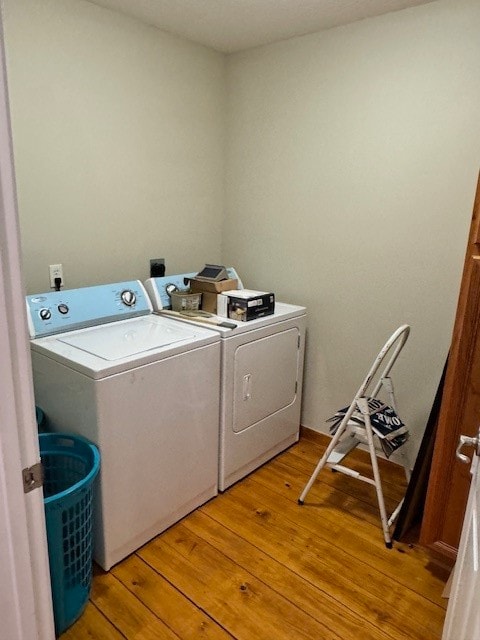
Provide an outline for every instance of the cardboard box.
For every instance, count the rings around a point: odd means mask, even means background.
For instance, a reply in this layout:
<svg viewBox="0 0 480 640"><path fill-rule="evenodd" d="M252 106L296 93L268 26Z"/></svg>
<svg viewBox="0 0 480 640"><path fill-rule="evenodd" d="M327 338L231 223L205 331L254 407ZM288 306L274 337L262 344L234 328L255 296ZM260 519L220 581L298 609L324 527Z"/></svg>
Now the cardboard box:
<svg viewBox="0 0 480 640"><path fill-rule="evenodd" d="M201 309L208 312L217 313L217 295L223 291L232 290L236 290L238 286L238 281L235 279L230 279L213 282L202 281L192 278L190 281L190 289L191 293L202 293L202 302Z"/></svg>
<svg viewBox="0 0 480 640"><path fill-rule="evenodd" d="M249 290L240 290L236 291L227 291L218 295L217 308L217 314L237 321L247 321L273 314L275 309L275 295L270 292L264 292Z"/></svg>

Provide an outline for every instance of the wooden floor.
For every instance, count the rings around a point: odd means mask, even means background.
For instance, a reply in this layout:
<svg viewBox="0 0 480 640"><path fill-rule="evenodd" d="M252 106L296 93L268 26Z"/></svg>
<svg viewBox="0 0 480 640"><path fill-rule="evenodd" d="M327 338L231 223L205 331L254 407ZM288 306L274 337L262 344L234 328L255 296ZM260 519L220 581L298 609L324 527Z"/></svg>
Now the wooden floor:
<svg viewBox="0 0 480 640"><path fill-rule="evenodd" d="M323 440L307 432L299 443L181 521L106 573L98 569L94 573L91 600L82 616L60 639L131 640L184 639L301 640L305 639L382 640L435 640L440 638L447 603L442 597L446 576L437 575L426 551L410 543L395 543L392 551L385 548L375 505L374 488L340 474L323 470L302 507L296 501L323 450ZM388 510L392 510L402 493L404 482L402 470L388 462L381 464ZM359 470L366 470L366 453L357 450L349 458Z"/></svg>

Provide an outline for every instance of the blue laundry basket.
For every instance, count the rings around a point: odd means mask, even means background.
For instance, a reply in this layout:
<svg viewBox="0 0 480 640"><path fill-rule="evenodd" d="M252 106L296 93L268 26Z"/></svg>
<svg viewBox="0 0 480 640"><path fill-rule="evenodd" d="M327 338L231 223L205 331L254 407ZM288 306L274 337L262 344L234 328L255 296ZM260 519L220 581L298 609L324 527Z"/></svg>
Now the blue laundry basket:
<svg viewBox="0 0 480 640"><path fill-rule="evenodd" d="M40 451L44 474L44 500L55 628L57 637L80 616L88 601L92 578L93 532L93 484L100 467L100 455L97 447L84 438L75 435L54 433L39 433Z"/></svg>

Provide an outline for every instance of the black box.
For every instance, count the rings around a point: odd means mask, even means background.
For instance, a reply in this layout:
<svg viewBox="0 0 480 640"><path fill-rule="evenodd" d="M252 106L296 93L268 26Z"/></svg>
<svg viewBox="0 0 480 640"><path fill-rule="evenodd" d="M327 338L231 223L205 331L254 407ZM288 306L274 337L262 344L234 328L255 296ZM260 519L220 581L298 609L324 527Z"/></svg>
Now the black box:
<svg viewBox="0 0 480 640"><path fill-rule="evenodd" d="M275 309L275 295L270 292L262 292L247 290L239 290L235 292L227 292L227 294L219 294L227 300L222 300L223 304L219 306L219 315L224 315L230 319L238 321L247 321L252 320L273 314ZM220 312L220 307L224 308Z"/></svg>

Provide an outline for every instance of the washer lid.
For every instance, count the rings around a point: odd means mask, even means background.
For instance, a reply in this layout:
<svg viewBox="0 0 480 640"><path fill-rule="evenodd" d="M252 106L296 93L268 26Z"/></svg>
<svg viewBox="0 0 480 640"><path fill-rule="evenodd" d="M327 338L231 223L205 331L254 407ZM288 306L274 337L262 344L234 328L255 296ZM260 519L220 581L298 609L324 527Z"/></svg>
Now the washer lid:
<svg viewBox="0 0 480 640"><path fill-rule="evenodd" d="M131 320L127 323L115 323L86 330L71 336L65 335L57 340L61 342L108 361L115 361L151 350L170 345L177 342L193 339L195 335L193 331L181 323L161 324L147 317L143 317L135 320Z"/></svg>

